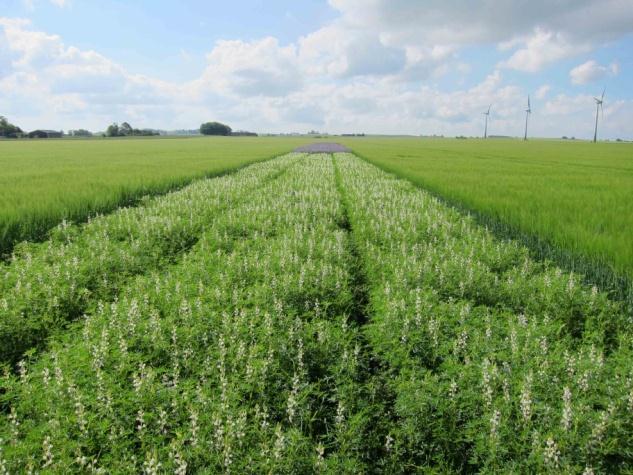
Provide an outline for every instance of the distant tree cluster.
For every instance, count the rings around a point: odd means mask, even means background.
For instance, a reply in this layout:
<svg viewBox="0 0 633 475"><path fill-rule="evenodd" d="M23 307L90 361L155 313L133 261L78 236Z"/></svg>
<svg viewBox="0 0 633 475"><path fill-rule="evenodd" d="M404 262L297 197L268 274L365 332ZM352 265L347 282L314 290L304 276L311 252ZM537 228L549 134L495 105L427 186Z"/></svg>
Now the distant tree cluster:
<svg viewBox="0 0 633 475"><path fill-rule="evenodd" d="M93 133L85 129L79 129L75 130L69 130L68 133L69 136L80 137L92 137Z"/></svg>
<svg viewBox="0 0 633 475"><path fill-rule="evenodd" d="M228 125L217 122L209 122L203 123L200 127L200 133L204 135L208 135L225 136L231 135L232 129Z"/></svg>
<svg viewBox="0 0 633 475"><path fill-rule="evenodd" d="M17 138L23 136L23 132L19 127L12 124L8 122L8 121L4 116L0 116L0 137L13 138Z"/></svg>
<svg viewBox="0 0 633 475"><path fill-rule="evenodd" d="M257 133L253 132L239 130L237 131L233 131L229 134L232 136L253 136L255 137L259 135Z"/></svg>
<svg viewBox="0 0 633 475"><path fill-rule="evenodd" d="M109 137L139 136L152 136L159 135L159 132L149 129L138 129L134 128L127 122L123 122L120 126L116 123L111 124L107 129L105 135Z"/></svg>

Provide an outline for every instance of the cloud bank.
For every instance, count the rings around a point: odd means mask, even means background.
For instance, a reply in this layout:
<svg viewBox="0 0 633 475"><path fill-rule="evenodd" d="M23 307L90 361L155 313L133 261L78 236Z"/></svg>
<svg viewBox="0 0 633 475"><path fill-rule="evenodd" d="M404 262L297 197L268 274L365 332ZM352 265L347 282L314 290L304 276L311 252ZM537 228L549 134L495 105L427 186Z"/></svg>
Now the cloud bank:
<svg viewBox="0 0 633 475"><path fill-rule="evenodd" d="M558 62L580 57L633 31L633 9L629 0L575 0L519 2L458 1L370 0L329 0L340 15L335 20L284 45L271 36L249 41L228 38L211 45L201 74L193 80L177 83L137 74L96 51L77 49L58 36L36 30L27 19L0 18L0 110L25 128L89 128L101 131L109 122L127 120L141 127L190 128L205 120L220 119L235 126L264 132L299 131L316 128L334 133L344 132L481 135L481 113L492 103L490 133L520 135L527 93L532 93L534 116L532 130L535 135L591 135L593 100L590 94L553 94L549 83L531 92L509 79L514 73L537 75ZM473 66L464 50L474 47L491 48L503 57L486 77L466 87L442 87L448 79L468 81ZM590 59L569 71L569 82L575 85L586 85L618 75L620 68L617 61L605 66ZM631 134L628 124L633 123L631 101L605 101L605 135ZM61 7L69 2L55 1Z"/></svg>

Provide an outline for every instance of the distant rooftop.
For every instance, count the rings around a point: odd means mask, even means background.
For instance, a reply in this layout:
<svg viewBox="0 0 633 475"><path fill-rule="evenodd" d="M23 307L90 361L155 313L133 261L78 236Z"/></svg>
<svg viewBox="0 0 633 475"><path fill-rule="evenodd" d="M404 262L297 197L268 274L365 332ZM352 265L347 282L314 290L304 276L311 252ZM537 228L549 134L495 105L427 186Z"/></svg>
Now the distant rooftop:
<svg viewBox="0 0 633 475"><path fill-rule="evenodd" d="M295 152L312 153L329 153L346 152L350 152L350 149L342 145L337 143L320 142L302 146L295 149Z"/></svg>

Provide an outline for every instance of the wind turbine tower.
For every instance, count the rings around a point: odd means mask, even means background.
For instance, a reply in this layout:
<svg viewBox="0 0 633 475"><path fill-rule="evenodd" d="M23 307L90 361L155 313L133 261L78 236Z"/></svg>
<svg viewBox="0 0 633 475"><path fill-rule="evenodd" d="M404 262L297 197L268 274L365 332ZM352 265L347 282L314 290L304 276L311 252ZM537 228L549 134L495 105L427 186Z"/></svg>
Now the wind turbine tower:
<svg viewBox="0 0 633 475"><path fill-rule="evenodd" d="M604 88L600 99L596 98L598 97L593 97L596 102L596 115L595 124L594 137L593 142L596 143L597 141L597 133L598 123L599 111L603 113L603 104L604 96L606 89L607 88Z"/></svg>
<svg viewBox="0 0 633 475"><path fill-rule="evenodd" d="M524 141L528 140L527 139L528 121L529 116L531 113L530 99L528 94L527 109L525 110L526 114L525 126Z"/></svg>
<svg viewBox="0 0 633 475"><path fill-rule="evenodd" d="M491 104L487 110L488 111L481 114L485 115L485 122L484 139L488 138L487 137L487 127L489 115L490 114Z"/></svg>

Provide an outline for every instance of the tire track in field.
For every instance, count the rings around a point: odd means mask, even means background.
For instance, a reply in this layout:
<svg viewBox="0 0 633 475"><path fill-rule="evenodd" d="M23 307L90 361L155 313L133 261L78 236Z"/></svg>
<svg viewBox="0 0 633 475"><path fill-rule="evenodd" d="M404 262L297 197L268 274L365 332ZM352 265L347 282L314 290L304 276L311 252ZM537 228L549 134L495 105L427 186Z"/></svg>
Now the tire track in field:
<svg viewBox="0 0 633 475"><path fill-rule="evenodd" d="M363 439L364 445L361 449L368 466L376 469L386 454L385 443L389 436L388 426L394 421L393 408L395 401L395 396L385 381L389 376L389 369L386 362L379 358L366 335L364 329L371 319L371 304L369 290L369 281L351 222L349 200L342 183L341 174L334 153L331 157L334 166L336 183L343 209L343 219L339 226L346 232L348 252L351 256L351 263L349 271L352 280L351 284L353 291L354 303L350 313L350 317L357 327L362 347L359 359L363 362L363 370L360 374L357 410L367 418L363 428Z"/></svg>

